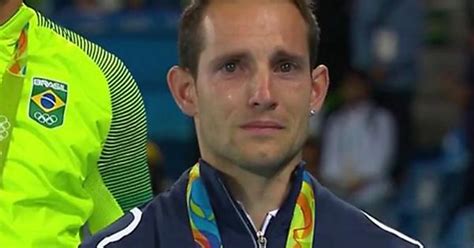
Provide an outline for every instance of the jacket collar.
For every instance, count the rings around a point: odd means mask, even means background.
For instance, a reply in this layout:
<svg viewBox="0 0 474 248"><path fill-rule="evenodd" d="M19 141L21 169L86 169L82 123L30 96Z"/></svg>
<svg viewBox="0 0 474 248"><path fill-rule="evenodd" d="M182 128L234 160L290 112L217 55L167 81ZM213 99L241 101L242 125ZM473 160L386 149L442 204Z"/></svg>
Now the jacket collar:
<svg viewBox="0 0 474 248"><path fill-rule="evenodd" d="M222 179L223 177L222 173L203 160L199 160L200 172L210 199L212 207L216 216L217 223L224 243L224 248L227 242L233 242L230 240L226 240L226 233L239 234L239 244L245 240L246 245L241 247L250 247L255 246L256 232L240 206L230 193ZM291 221L295 204L302 184L304 168L304 162L301 162L293 172L289 194L277 213L276 217L272 219L266 231L265 236L270 242L272 239L274 244L280 243L284 246ZM281 239L281 241L274 240Z"/></svg>
<svg viewBox="0 0 474 248"><path fill-rule="evenodd" d="M23 4L12 17L7 21L5 23L0 25L0 42L4 43L8 43L8 44L16 42L18 38L21 31L24 27L35 15L35 11L28 7L24 4Z"/></svg>

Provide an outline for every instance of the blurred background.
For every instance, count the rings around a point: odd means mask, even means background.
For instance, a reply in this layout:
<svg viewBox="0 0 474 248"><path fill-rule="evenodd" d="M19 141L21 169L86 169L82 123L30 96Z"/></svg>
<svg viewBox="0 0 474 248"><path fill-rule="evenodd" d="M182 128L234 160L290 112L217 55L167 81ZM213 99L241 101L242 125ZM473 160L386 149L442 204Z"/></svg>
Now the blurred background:
<svg viewBox="0 0 474 248"><path fill-rule="evenodd" d="M322 113L312 119L310 136L304 150L307 166L314 175L338 195L405 233L422 240L426 247L474 247L474 95L474 0L318 0L316 12L322 30L319 61L329 67L331 76L330 93ZM177 28L180 12L186 1L170 0L28 0L27 4L34 7L49 18L99 44L122 59L135 77L144 96L148 117L150 143L148 147L150 171L154 182L154 193L162 191L199 158L192 120L184 116L176 106L167 88L166 71L177 62Z"/></svg>

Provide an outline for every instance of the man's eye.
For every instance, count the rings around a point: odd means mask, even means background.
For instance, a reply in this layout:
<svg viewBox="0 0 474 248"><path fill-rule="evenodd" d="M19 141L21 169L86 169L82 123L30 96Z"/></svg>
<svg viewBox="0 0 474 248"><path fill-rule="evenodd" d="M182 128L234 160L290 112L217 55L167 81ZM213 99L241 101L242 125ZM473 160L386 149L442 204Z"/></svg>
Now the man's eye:
<svg viewBox="0 0 474 248"><path fill-rule="evenodd" d="M228 63L224 64L223 68L225 72L230 73L232 73L236 71L237 67L236 63L234 62L230 62L232 63Z"/></svg>
<svg viewBox="0 0 474 248"><path fill-rule="evenodd" d="M278 72L286 73L290 72L295 69L295 65L291 63L284 63L280 64L278 70L280 71Z"/></svg>

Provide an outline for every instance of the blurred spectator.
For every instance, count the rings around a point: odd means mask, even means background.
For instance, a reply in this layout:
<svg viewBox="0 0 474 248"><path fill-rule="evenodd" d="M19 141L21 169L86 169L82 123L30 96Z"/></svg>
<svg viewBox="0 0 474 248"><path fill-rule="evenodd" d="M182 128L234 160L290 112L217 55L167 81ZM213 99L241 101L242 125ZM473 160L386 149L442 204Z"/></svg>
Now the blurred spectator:
<svg viewBox="0 0 474 248"><path fill-rule="evenodd" d="M423 16L422 1L418 0L354 0L351 32L352 66L369 74L374 84L374 95L377 101L394 115L398 131L396 161L394 165L394 176L399 182L402 177L410 158L413 144L412 119L412 107L419 74L418 61L422 39L422 33Z"/></svg>
<svg viewBox="0 0 474 248"><path fill-rule="evenodd" d="M353 71L348 74L341 87L344 103L341 109L330 115L323 133L321 173L322 179L330 188L341 196L355 205L372 213L381 218L382 206L391 189L388 170L391 162L395 146L395 126L394 121L390 113L370 100L370 86L367 77L364 73Z"/></svg>

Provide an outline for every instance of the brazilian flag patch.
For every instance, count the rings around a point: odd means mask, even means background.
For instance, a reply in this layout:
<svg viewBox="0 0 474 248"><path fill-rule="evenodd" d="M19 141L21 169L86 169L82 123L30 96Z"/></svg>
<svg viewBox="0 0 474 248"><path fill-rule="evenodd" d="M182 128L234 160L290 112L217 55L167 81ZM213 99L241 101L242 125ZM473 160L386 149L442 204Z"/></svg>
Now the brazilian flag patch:
<svg viewBox="0 0 474 248"><path fill-rule="evenodd" d="M29 107L29 117L45 127L50 128L60 127L64 122L64 118L67 101L68 89L67 85L63 83L41 78L33 78L33 85Z"/></svg>

